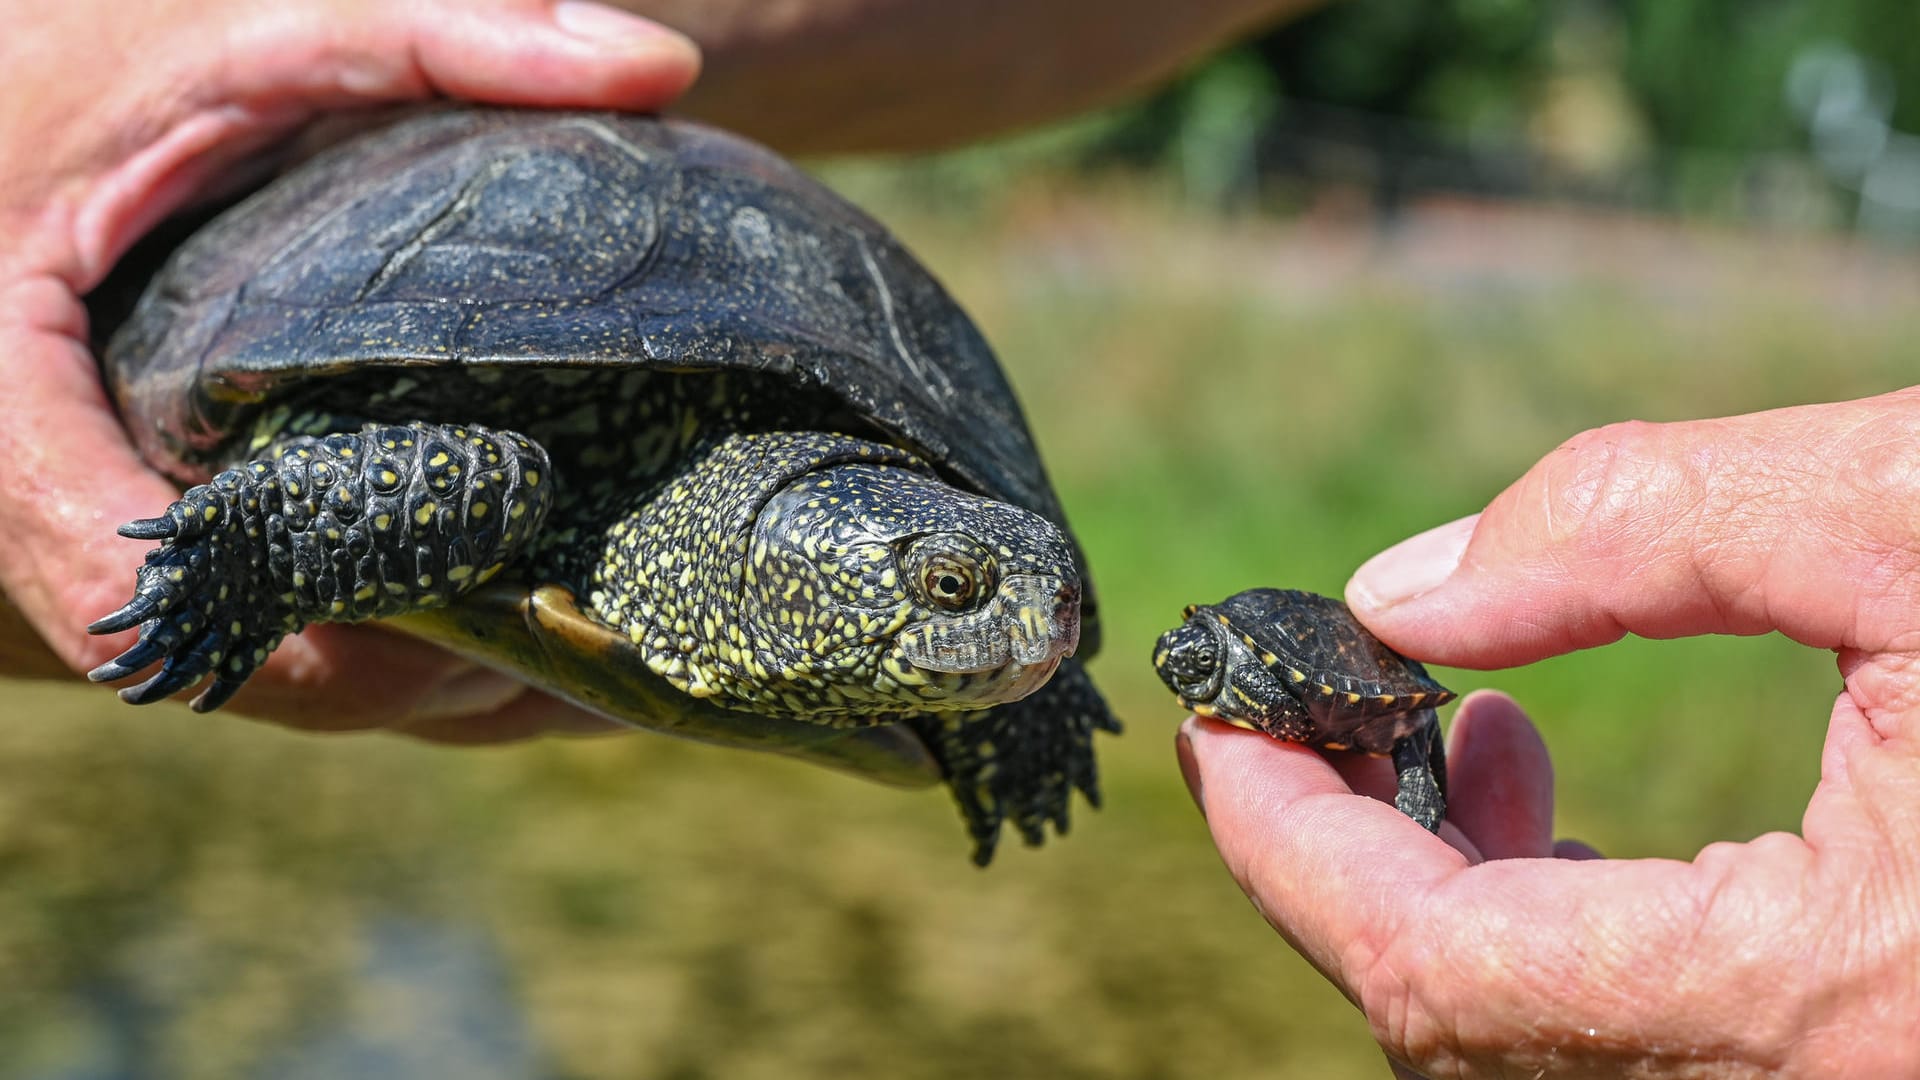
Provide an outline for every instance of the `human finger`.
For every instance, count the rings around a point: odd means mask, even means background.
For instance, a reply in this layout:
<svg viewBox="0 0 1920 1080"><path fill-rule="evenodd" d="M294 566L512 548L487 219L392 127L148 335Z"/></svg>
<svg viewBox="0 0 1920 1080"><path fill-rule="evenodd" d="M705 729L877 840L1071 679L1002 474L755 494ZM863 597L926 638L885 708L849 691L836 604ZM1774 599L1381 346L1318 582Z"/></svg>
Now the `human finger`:
<svg viewBox="0 0 1920 1080"><path fill-rule="evenodd" d="M650 110L672 101L698 74L699 53L688 39L657 23L585 0L310 0L276 5L230 3L170 12L164 5L136 8L133 19L103 20L84 3L38 34L43 46L21 58L53 69L42 74L57 88L74 65L107 58L127 73L103 92L37 110L40 172L58 181L60 199L31 225L64 229L69 235L39 239L31 255L81 293L92 287L136 237L244 158L324 111L440 97L516 105ZM75 109L90 117L85 125L70 122Z"/></svg>
<svg viewBox="0 0 1920 1080"><path fill-rule="evenodd" d="M537 691L520 680L453 655L424 641L376 627L321 625L286 640L275 655L270 678L254 677L226 708L295 729L332 732L390 730L435 743L467 745L514 741L547 734L580 734L626 730L623 726Z"/></svg>
<svg viewBox="0 0 1920 1080"><path fill-rule="evenodd" d="M1328 795L1326 780L1302 765L1300 749L1211 722L1194 721L1185 728L1210 831L1227 867L1273 928L1361 1009L1390 1057L1438 1075L1677 1075L1710 1062L1736 1069L1776 1059L1803 1020L1797 982L1770 995L1740 994L1735 988L1760 986L1785 957L1809 956L1822 935L1809 928L1810 905L1827 917L1843 909L1814 898L1810 849L1796 838L1773 835L1748 845L1716 845L1691 864L1667 860L1573 862L1539 857L1474 862L1380 802Z"/></svg>
<svg viewBox="0 0 1920 1080"><path fill-rule="evenodd" d="M1364 564L1349 583L1348 599L1356 614L1389 643L1423 659L1471 667L1510 667L1633 634L1661 638L1702 633L1754 634L1776 629L1810 646L1878 650L1896 644L1920 606L1920 555L1914 550L1911 507L1920 501L1920 387L1876 398L1686 423L1612 425L1576 437L1545 458L1479 514L1414 537Z"/></svg>
<svg viewBox="0 0 1920 1080"><path fill-rule="evenodd" d="M1545 745L1530 719L1509 696L1493 691L1476 691L1462 700L1451 721L1448 756L1449 791L1446 819L1460 829L1485 859L1545 857L1552 852L1554 802L1552 765Z"/></svg>

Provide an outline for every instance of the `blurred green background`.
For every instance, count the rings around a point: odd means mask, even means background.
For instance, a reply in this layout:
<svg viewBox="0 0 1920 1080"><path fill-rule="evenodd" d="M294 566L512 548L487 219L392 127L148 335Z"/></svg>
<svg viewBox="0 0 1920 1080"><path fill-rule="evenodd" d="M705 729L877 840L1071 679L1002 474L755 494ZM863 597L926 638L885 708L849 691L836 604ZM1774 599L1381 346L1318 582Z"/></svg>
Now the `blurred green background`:
<svg viewBox="0 0 1920 1080"><path fill-rule="evenodd" d="M426 1076L600 1078L1382 1076L1360 1017L1269 931L1220 868L1172 760L1176 711L1145 663L1151 640L1188 604L1260 583L1339 591L1354 565L1401 537L1473 510L1566 436L1620 418L1675 419L1874 394L1911 383L1920 364L1913 258L1898 183L1868 181L1902 146L1916 80L1869 51L1916 9L1890 3L1398 4L1366 0L1249 44L1142 104L986 148L907 162L832 165L826 176L895 227L975 314L1009 366L1104 594L1107 650L1092 666L1130 730L1101 746L1108 809L1077 814L1073 836L975 870L944 794L896 792L786 762L641 736L447 752L384 737L311 737L166 707L137 713L81 686L0 685L0 1076L41 1078ZM1831 656L1772 638L1631 642L1510 672L1438 672L1454 688L1505 687L1536 713L1556 758L1563 829L1616 856L1690 856L1702 843L1797 827L1838 679ZM1878 156L1839 153L1812 119L1882 125Z"/></svg>

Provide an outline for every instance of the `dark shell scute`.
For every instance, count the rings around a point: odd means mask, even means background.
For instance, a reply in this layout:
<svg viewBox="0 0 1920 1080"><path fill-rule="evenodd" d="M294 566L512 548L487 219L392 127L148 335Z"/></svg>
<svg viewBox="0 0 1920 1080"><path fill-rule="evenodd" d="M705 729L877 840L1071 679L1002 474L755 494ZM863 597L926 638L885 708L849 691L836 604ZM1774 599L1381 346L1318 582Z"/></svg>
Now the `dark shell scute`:
<svg viewBox="0 0 1920 1080"><path fill-rule="evenodd" d="M1306 675L1309 688L1328 684L1338 695L1357 694L1364 698L1405 697L1416 694L1453 696L1420 665L1394 652L1362 627L1343 603L1317 594L1294 590L1256 589L1239 593L1218 605L1232 629L1256 647L1277 657L1279 667L1297 669Z"/></svg>

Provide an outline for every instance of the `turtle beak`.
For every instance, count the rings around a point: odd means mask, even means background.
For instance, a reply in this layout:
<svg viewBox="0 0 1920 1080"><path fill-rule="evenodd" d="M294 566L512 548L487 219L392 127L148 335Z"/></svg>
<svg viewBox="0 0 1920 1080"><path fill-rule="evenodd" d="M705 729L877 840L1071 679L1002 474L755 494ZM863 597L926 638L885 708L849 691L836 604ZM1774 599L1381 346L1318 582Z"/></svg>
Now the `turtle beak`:
<svg viewBox="0 0 1920 1080"><path fill-rule="evenodd" d="M1039 672L1035 687L1078 645L1080 592L1077 583L1049 574L1018 574L1005 577L992 601L967 616L922 624L902 632L898 641L902 652L917 668L956 674L984 672L1018 665L1017 678Z"/></svg>

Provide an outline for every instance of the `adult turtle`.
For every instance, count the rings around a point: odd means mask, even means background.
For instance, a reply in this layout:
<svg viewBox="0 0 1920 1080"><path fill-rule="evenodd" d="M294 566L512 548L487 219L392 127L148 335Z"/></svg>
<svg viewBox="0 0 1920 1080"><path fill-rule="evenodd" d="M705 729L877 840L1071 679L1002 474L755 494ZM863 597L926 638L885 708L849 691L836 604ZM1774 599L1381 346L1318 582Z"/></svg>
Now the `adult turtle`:
<svg viewBox="0 0 1920 1080"><path fill-rule="evenodd" d="M1298 590L1250 589L1216 604L1188 606L1183 624L1160 637L1152 659L1157 672L1184 706L1201 716L1214 717L1282 739L1330 750L1356 750L1392 758L1398 780L1395 806L1434 832L1445 814L1445 761L1437 708L1455 697L1417 662L1399 655L1367 631L1341 601Z"/></svg>
<svg viewBox="0 0 1920 1080"><path fill-rule="evenodd" d="M96 634L141 627L137 644L90 675L104 682L162 665L121 697L147 704L209 679L192 705L203 712L223 704L286 634L313 622L387 619L622 721L711 741L776 749L896 782L948 782L985 864L1005 819L1038 844L1047 821L1064 831L1073 788L1098 803L1092 732L1118 728L1079 663L1098 643L1091 588L1014 396L983 338L946 292L882 227L769 151L713 129L655 117L466 109L416 117L325 151L195 232L152 279L104 353L104 374L133 438L150 463L192 488L163 513L119 531L160 545L146 556L132 601L89 627Z"/></svg>

